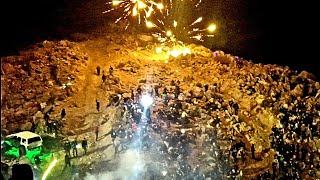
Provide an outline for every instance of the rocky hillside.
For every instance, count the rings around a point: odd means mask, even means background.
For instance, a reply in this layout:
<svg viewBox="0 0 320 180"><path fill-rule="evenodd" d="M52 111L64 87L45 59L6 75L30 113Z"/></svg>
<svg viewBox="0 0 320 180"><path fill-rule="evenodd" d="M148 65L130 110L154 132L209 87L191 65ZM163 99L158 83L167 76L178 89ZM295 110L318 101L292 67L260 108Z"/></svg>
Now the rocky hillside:
<svg viewBox="0 0 320 180"><path fill-rule="evenodd" d="M160 45L150 36L120 31L115 27L107 33L95 35L84 41L79 42L59 41L55 42L47 41L37 44L32 48L22 52L18 56L2 57L2 61L1 129L4 134L22 130L31 130L38 125L33 118L36 113L42 118L45 111L52 107L54 112L50 119L60 118L61 109L65 108L67 113L64 128L59 135L67 138L88 137L89 142L95 142L93 130L97 124L104 126L100 131L101 135L106 135L114 124L121 124L123 120L122 105L112 105L112 97L120 94L125 98L132 98L131 91L136 93L139 86L145 93L157 87L161 95L166 91L165 97L155 96L155 101L151 116L152 122L162 127L162 131L166 131L169 136L185 136L185 131L191 134L194 144L187 147L191 149L187 159L193 168L200 163L200 169L210 174L212 170L224 172L216 162L232 167L230 164L237 165L246 179L253 179L271 169L275 154L280 150L273 146L270 137L274 132L274 128L283 128L282 132L291 132L285 118L289 115L290 122L298 123L305 122L306 117L310 118L308 128L315 132L312 137L318 137L320 129L320 84L314 76L306 71L298 72L293 71L289 68L270 64L255 64L242 58L228 54L218 50L213 52L205 47L192 44L187 46L191 54L176 57L168 56L156 52ZM82 165L93 159L98 162L99 158L98 153L111 155L109 147L102 148L102 143L92 143L89 149L96 152L84 157L86 161L74 160L75 165ZM226 162L218 158L226 159L226 154L231 153L231 148L239 142L246 148L246 159L242 162L230 160ZM307 152L315 152L319 140L314 138L315 144L303 144L308 148ZM251 144L255 144L256 159L252 160L249 156ZM153 135L158 139L152 143L164 146L159 134L155 131ZM150 151L150 162L155 161L157 151ZM187 114L188 123L181 123L183 114ZM176 164L171 164L171 174L175 173ZM97 65L101 67L101 74L97 76L96 69ZM178 155L169 161L175 163L179 162ZM105 144L109 144L112 139L102 138ZM164 154L158 161L173 154ZM96 100L100 102L100 109L96 108ZM310 176L305 169L303 177ZM315 166L311 166L310 170L315 173ZM234 111L234 104L238 104L238 109ZM171 146L182 146L181 142ZM287 116L285 110L291 112ZM102 74L106 75L104 82Z"/></svg>
<svg viewBox="0 0 320 180"><path fill-rule="evenodd" d="M77 86L75 85L71 86L71 84L76 84L79 70L85 67L88 59L85 53L79 50L76 43L75 43L64 40L56 42L47 41L37 44L32 48L22 52L16 56L1 57L1 108L2 112L1 119L1 128L5 133L31 129L33 121L32 117L37 111L41 110L41 103L46 103L46 106L56 105L57 102L65 100L77 91Z"/></svg>

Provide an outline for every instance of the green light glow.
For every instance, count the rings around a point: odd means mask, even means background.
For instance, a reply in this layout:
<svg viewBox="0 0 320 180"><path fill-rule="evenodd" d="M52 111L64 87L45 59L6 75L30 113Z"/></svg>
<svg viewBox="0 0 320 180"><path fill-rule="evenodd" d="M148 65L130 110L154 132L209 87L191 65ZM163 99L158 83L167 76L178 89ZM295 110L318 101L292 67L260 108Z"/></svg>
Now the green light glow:
<svg viewBox="0 0 320 180"><path fill-rule="evenodd" d="M5 152L5 155L12 156L16 157L16 158L20 157L19 150L19 148L13 147L11 149Z"/></svg>
<svg viewBox="0 0 320 180"><path fill-rule="evenodd" d="M45 160L50 158L52 154L52 153L41 154L42 150L42 147L40 147L30 150L26 150L26 157L33 163L35 163L34 157L37 156L41 159L39 160ZM5 155L9 156L13 156L13 157L17 158L21 157L19 152L19 148L13 147L11 147L11 149L5 152Z"/></svg>

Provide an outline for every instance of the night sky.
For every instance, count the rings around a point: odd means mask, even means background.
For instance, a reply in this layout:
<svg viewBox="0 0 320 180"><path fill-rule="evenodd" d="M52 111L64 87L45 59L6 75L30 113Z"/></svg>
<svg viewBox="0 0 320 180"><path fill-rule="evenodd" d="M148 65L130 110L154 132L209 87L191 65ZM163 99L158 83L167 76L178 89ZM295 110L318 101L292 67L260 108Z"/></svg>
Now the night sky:
<svg viewBox="0 0 320 180"><path fill-rule="evenodd" d="M320 77L320 72L318 42L317 25L316 2L302 2L288 1L279 3L279 1L272 0L204 0L198 11L186 12L182 12L184 17L194 16L194 14L204 15L205 18L214 20L217 24L218 28L214 38L206 40L203 45L209 48L222 50L226 53L239 56L257 63L269 63L281 65L287 65L293 69L300 71L304 69ZM108 21L113 18L101 12L107 9L104 0L33 0L26 1L10 0L8 1L1 1L2 16L1 25L1 56L12 54L16 54L17 50L24 48L33 43L45 40L50 40L62 38L67 38L71 33L80 32L86 33Z"/></svg>

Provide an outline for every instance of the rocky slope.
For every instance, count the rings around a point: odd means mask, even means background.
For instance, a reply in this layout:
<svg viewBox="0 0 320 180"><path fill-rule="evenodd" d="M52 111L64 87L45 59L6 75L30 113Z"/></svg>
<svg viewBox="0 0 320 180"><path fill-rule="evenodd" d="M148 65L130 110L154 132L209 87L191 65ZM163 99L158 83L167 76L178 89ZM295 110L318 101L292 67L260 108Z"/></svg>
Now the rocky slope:
<svg viewBox="0 0 320 180"><path fill-rule="evenodd" d="M37 44L30 49L22 52L16 56L1 57L1 107L2 111L1 120L1 129L6 133L24 130L31 130L33 120L32 118L35 113L41 110L41 103L46 103L46 106L56 105L57 102L65 100L77 91L77 86L71 86L71 84L76 84L79 70L85 67L88 58L85 53L79 50L76 43L63 40L57 42L47 41Z"/></svg>
<svg viewBox="0 0 320 180"><path fill-rule="evenodd" d="M152 113L153 122L161 123L170 121L160 115L162 111L170 115L176 103L174 96L176 85L179 81L180 92L183 110L189 115L191 124L184 126L176 126L174 121L171 127L164 126L165 131L172 132L186 129L196 137L196 144L192 147L190 165L203 164L200 168L204 171L217 166L210 162L215 159L211 149L219 148L206 143L207 148L202 148L206 138L197 133L201 131L208 138L216 137L222 153L228 153L228 146L233 142L243 142L249 155L251 144L255 144L257 161L247 158L238 165L247 179L251 179L271 169L273 157L276 152L271 146L270 136L274 127L282 127L282 108L291 110L298 107L312 115L315 126L319 131L320 91L320 84L313 75L305 71L299 72L292 71L289 67L285 67L269 64L256 64L238 57L217 50L213 52L203 47L192 44L186 46L191 50L192 54L184 56L164 58L165 56L155 53L159 45L149 36L120 31L115 27L109 28L110 32L95 35L88 40L75 43L63 40L55 42L47 41L40 43L16 56L5 57L1 59L2 64L1 129L3 133L32 129L32 123L36 124L33 117L37 112L41 120L46 109L53 107L51 118L60 118L61 109L65 108L67 113L63 129L60 135L67 138L88 137L89 142L94 142L93 128L98 124L107 125L101 129L101 134L107 134L113 124L120 124L122 119L120 107L106 107L110 102L112 95L123 94L124 97L130 97L131 90L135 91L139 85L143 91L147 91L159 84L161 93L167 88L169 95L167 105L162 98L157 97ZM111 153L110 146L106 147L100 144L90 143L90 148L95 152ZM87 161L78 161L74 160L77 165L85 164L92 160L99 162L99 156L91 159L95 153L87 156ZM105 82L95 73L98 65L107 76ZM237 103L239 107L238 113L232 112L229 105L230 101ZM96 112L95 99L100 102L101 111ZM114 68L112 75L108 73L110 65ZM208 105L215 107L214 111L207 110ZM40 103L46 103L46 108L42 109ZM110 138L106 138L104 143L110 143ZM209 91L204 88L209 85ZM178 116L182 115L179 110Z"/></svg>

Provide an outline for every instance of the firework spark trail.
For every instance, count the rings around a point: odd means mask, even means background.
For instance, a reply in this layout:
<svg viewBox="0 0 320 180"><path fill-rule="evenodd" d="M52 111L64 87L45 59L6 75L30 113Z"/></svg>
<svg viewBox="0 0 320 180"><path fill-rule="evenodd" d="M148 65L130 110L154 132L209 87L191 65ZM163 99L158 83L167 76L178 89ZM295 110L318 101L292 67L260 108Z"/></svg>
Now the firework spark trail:
<svg viewBox="0 0 320 180"><path fill-rule="evenodd" d="M150 21L146 21L146 26L149 28L155 28L159 31L152 34L161 42L170 41L174 41L176 38L176 34L180 33L182 32L177 32L178 21L174 20L170 24L166 24L164 20L157 20L158 23L154 23ZM199 17L187 27L183 27L182 29L185 30L187 33L188 38L195 39L201 41L203 41L203 37L213 37L214 35L206 33L207 30L210 33L214 31L216 28L216 24L211 24L208 28L204 28L194 27L198 24L202 22L203 18ZM179 28L180 31L181 29L182 28Z"/></svg>
<svg viewBox="0 0 320 180"><path fill-rule="evenodd" d="M127 23L125 29L127 29L130 23L129 16L137 17L138 23L140 25L142 20L147 28L155 30L153 36L157 38L160 43L161 41L161 46L156 49L157 53L164 52L168 55L175 57L179 56L181 54L185 55L190 54L190 50L186 48L182 41L179 41L177 36L190 38L191 39L195 39L199 41L204 41L203 37L211 37L215 36L211 34L217 27L213 24L207 28L203 28L204 23L202 23L203 17L199 17L189 25L179 25L179 22L175 19L171 13L174 11L174 7L173 0L166 0L162 3L158 3L152 0L114 0L106 4L112 5L113 8L103 13L108 13L112 11L122 10L122 16L117 19L114 23L118 23L121 20L125 20ZM195 7L192 5L193 8L197 7L203 0L199 0Z"/></svg>
<svg viewBox="0 0 320 180"><path fill-rule="evenodd" d="M107 13L118 10L123 12L121 16L115 20L115 24L122 20L126 21L125 29L127 29L130 23L129 16L137 17L138 24L141 24L142 20L148 28L156 28L159 32L153 34L162 42L167 41L171 41L176 38L175 34L180 33L175 30L178 24L176 20L173 20L173 26L174 30L169 30L173 28L167 23L170 18L170 13L173 9L173 0L162 1L159 3L153 0L114 0L106 4L113 6L112 8L102 13ZM207 35L203 32L207 29L194 28L193 26L201 22L203 18L199 17L198 19L189 25L189 27L183 27L183 30L186 30L188 38L196 39L203 42L203 37L211 37L214 35ZM195 6L196 8L202 1L202 0L198 0ZM151 22L153 18L156 23Z"/></svg>
<svg viewBox="0 0 320 180"><path fill-rule="evenodd" d="M126 30L129 25L129 16L136 17L138 21L138 24L141 24L142 21L145 22L154 14L158 13L163 14L164 5L162 3L158 3L154 1L150 0L114 0L105 4L107 4L113 7L112 8L108 10L103 12L104 13L109 13L115 11L122 11L122 15L118 18L116 19L115 23L117 23L122 20L126 21L127 25L126 26ZM169 0L170 4L171 0Z"/></svg>
<svg viewBox="0 0 320 180"><path fill-rule="evenodd" d="M202 0L199 0L197 4L194 6L197 7L202 3Z"/></svg>

